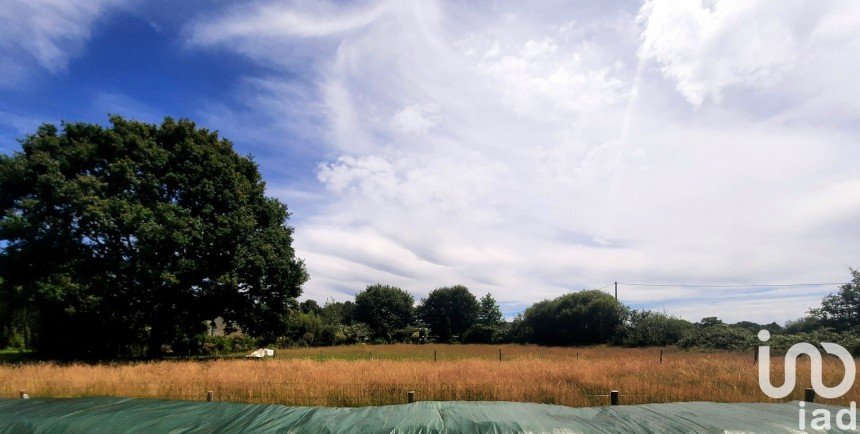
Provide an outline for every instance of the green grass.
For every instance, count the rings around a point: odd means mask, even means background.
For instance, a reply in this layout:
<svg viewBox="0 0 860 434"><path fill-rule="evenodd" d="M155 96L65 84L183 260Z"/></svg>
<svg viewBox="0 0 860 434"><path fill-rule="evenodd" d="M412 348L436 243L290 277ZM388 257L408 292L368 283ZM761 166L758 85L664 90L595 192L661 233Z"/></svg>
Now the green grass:
<svg viewBox="0 0 860 434"><path fill-rule="evenodd" d="M33 360L35 355L31 350L23 350L11 348L4 349L0 349L0 363L19 363L27 361Z"/></svg>

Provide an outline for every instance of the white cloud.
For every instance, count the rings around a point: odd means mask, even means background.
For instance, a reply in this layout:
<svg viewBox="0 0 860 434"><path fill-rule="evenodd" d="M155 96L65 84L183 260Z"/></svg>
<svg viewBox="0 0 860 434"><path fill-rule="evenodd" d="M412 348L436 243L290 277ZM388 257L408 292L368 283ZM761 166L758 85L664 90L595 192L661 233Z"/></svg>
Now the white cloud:
<svg viewBox="0 0 860 434"><path fill-rule="evenodd" d="M319 165L318 179L331 199L318 213L300 218L295 241L313 276L305 291L313 298L338 297L378 281L399 284L420 296L440 284L465 283L477 293L492 291L511 311L566 291L618 281L659 281L701 283L743 283L842 280L860 253L860 234L849 223L859 217L856 167L858 131L840 123L815 121L829 113L849 119L858 103L837 100L837 90L820 92L818 102L802 99L829 80L835 88L857 86L837 67L812 77L804 63L811 43L828 48L813 58L823 60L855 45L853 20L822 12L811 29L798 25L807 14L801 7L719 2L708 8L695 4L677 9L656 2L634 10L522 7L512 4L483 8L480 14L456 3L391 1L374 3L344 11L326 5L265 3L249 10L233 9L190 26L190 39L201 45L219 44L295 75L299 58L323 118L320 140L334 156ZM622 301L661 307L694 319L709 315L755 319L776 319L760 311L763 302L739 303L739 291L639 287L622 292ZM764 297L779 303L782 321L803 314L812 298L775 290ZM764 105L735 89L763 91L775 104ZM289 105L290 94L269 86L267 96ZM664 85L668 78L685 99Z"/></svg>
<svg viewBox="0 0 860 434"><path fill-rule="evenodd" d="M208 20L197 22L191 30L191 43L207 44L247 37L255 38L266 37L320 37L336 35L356 30L369 25L391 9L390 4L380 3L376 6L353 11L349 13L343 13L342 7L322 2L312 2L308 1L301 4L301 11L276 3L257 3L250 6L246 4L234 7L224 15Z"/></svg>
<svg viewBox="0 0 860 434"><path fill-rule="evenodd" d="M395 127L405 133L424 133L434 126L437 122L435 115L439 110L437 106L433 104L429 104L424 106L412 105L404 108L396 113L392 120Z"/></svg>
<svg viewBox="0 0 860 434"><path fill-rule="evenodd" d="M812 7L808 2L791 0L777 3L765 1L719 0L711 2L672 0L652 0L643 5L639 18L644 25L639 53L642 58L656 61L665 77L674 81L679 92L695 107L708 100L720 103L727 91L744 92L775 92L785 98L796 98L795 104L803 105L802 100L811 99L813 104L827 104L832 111L838 105L852 110L854 117L860 113L858 102L844 100L846 86L856 93L860 87L844 73L860 68L860 59L851 53L860 53L860 12L856 3L845 1L823 2Z"/></svg>
<svg viewBox="0 0 860 434"><path fill-rule="evenodd" d="M110 6L119 0L99 0L79 2L56 0L33 0L20 2L5 2L0 10L0 66L0 87L10 87L24 80L30 67L36 65L53 73L64 71L70 58L78 53L89 38L93 22Z"/></svg>

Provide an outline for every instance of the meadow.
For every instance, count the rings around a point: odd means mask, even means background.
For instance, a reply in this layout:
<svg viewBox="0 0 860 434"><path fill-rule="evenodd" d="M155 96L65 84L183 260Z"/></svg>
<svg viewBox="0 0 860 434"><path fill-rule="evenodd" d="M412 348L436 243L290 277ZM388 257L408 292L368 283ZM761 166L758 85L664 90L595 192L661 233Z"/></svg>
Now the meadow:
<svg viewBox="0 0 860 434"><path fill-rule="evenodd" d="M255 360L232 358L203 361L182 360L101 364L35 362L0 365L0 397L17 397L21 389L35 397L114 396L194 400L205 400L207 390L215 391L215 400L293 405L344 406L380 405L406 403L407 391L414 390L417 400L494 400L548 403L576 406L609 405L609 390L620 390L620 404L632 404L685 401L750 402L774 402L759 390L753 353L722 352L710 353L664 349L661 364L659 348L580 347L570 348L506 345L365 345L277 350L275 359ZM798 384L793 394L782 401L802 400L804 387L809 387L809 361L801 359L798 365ZM842 378L842 367L838 360L827 358L825 362L825 384L834 385ZM839 400L817 400L821 402L844 405L860 399L860 391L855 387ZM773 373L782 372L782 357L774 357L771 364ZM782 384L781 375L773 375L773 384Z"/></svg>

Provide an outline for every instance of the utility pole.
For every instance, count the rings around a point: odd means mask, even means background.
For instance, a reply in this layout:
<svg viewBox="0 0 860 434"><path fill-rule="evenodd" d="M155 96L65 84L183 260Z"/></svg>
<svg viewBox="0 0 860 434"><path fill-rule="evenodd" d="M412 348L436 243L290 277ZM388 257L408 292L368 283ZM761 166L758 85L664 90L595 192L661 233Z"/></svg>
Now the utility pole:
<svg viewBox="0 0 860 434"><path fill-rule="evenodd" d="M615 297L617 301L618 299L618 283L616 282L614 282L615 288Z"/></svg>

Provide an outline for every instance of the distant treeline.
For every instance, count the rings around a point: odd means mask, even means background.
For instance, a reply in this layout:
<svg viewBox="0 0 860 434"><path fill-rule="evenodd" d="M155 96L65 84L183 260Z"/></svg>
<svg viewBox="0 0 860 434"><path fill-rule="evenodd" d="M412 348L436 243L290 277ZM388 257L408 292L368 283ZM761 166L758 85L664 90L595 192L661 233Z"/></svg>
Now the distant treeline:
<svg viewBox="0 0 860 434"><path fill-rule="evenodd" d="M799 342L837 342L856 354L860 353L860 271L851 270L852 282L844 285L837 292L824 297L821 306L810 310L808 316L781 325L776 323L762 324L746 321L728 324L715 317L707 317L693 323L661 312L630 309L605 292L590 290L569 293L556 298L535 303L511 321L506 321L495 298L490 293L478 298L462 285L438 288L417 303L408 291L394 286L374 284L356 294L354 301L329 301L321 305L312 299L300 302L293 299L284 320L284 328L273 338L250 335L238 329L227 327L227 333L213 334L211 330L197 334L181 355L215 355L248 350L263 345L282 347L401 343L516 343L563 346L605 344L632 347L655 346L674 346L685 349L745 351L754 349L760 343L756 335L762 329L768 330L772 336L768 343L776 354ZM0 336L0 345L25 349L27 329L6 326ZM175 353L168 346L164 353Z"/></svg>
<svg viewBox="0 0 860 434"><path fill-rule="evenodd" d="M479 299L463 286L437 288L416 305L412 296L401 288L385 285L372 285L357 294L354 301L336 302L330 301L321 306L314 299L299 303L287 323L286 333L275 342L278 346L322 346L361 343L529 343L545 345L582 345L605 344L634 347L645 346L675 346L689 349L746 351L761 344L756 335L764 328L773 336L768 342L775 352L784 351L796 342L838 342L856 354L860 349L860 340L856 336L860 321L860 273L851 269L853 280L822 300L821 307L811 310L809 316L780 325L776 323L762 324L746 321L728 324L713 316L693 322L655 311L629 309L609 294L593 290L569 293L554 299L537 302L511 321L505 321L496 300L489 293ZM212 351L228 349L230 337L221 337Z"/></svg>

